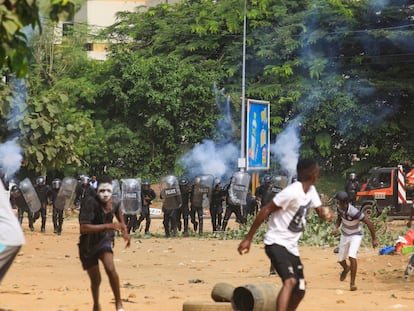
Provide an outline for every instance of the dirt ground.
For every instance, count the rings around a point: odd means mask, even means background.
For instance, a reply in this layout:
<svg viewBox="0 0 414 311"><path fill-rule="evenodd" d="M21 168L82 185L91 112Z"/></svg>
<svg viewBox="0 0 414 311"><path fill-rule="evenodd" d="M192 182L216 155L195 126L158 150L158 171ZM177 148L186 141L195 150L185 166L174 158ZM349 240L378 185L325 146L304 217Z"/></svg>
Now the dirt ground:
<svg viewBox="0 0 414 311"><path fill-rule="evenodd" d="M114 250L116 265L121 281L121 289L125 310L134 311L183 310L183 302L196 300L212 302L211 293L215 284L223 282L236 286L265 283L280 283L278 276L269 276L269 262L264 252L262 244L253 245L250 253L242 256L236 252L239 240L223 240L212 238L186 237L166 238L153 236L148 238L133 236L131 248L125 249L122 238L117 238ZM87 274L82 269L79 261L77 247L79 232L77 218L73 216L66 218L61 237L52 233L51 217L49 215L47 230L44 234L40 233L40 222L35 223L35 232L28 231L27 223L23 223L26 239L26 243L0 286L0 311L10 310L17 311L37 310L48 311L79 311L92 309L92 301ZM353 292L349 291L349 280L339 282L339 266L332 248L301 247L301 257L304 264L307 287L306 295L298 310L303 311L348 310L414 310L414 278L408 282L403 280L402 275L410 255L378 255L378 250L362 247L358 259L357 291ZM103 271L101 290L102 311L115 310L112 295L107 278ZM153 219L151 229L152 233L162 233L162 219ZM210 219L206 219L205 231L211 231ZM403 223L396 223L397 230L403 228ZM232 218L229 226L236 226Z"/></svg>

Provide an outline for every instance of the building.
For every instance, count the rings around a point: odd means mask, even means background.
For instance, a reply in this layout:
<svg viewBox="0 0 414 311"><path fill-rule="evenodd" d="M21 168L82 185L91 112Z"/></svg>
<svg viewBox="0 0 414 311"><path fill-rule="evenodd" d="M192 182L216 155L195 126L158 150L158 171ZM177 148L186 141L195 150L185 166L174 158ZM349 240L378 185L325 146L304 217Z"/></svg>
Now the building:
<svg viewBox="0 0 414 311"><path fill-rule="evenodd" d="M106 27L110 26L116 22L116 16L117 12L127 11L132 12L137 11L139 7L143 7L139 10L145 10L145 7L151 7L163 3L172 4L177 2L180 0L86 0L81 9L76 14L73 22L69 22L63 23L62 27L63 35L74 24L84 25L88 27L88 33L96 33ZM93 40L95 42L87 42L88 56L93 59L105 60L107 55L106 48L109 42Z"/></svg>

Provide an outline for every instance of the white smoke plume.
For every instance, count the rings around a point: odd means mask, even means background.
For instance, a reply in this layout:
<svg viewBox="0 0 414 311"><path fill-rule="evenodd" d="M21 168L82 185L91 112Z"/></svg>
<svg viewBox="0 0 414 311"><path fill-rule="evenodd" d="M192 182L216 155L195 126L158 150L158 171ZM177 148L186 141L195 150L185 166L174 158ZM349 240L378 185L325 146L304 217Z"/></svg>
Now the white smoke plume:
<svg viewBox="0 0 414 311"><path fill-rule="evenodd" d="M298 162L299 156L299 152L301 144L299 132L299 128L300 124L297 118L287 125L283 132L278 135L274 144L271 144L270 149L272 155L275 159L280 165L282 169L286 170L291 178L296 175L296 167Z"/></svg>
<svg viewBox="0 0 414 311"><path fill-rule="evenodd" d="M240 152L236 145L230 143L223 145L216 145L212 140L204 140L201 144L197 145L189 152L182 157L180 161L183 166L188 171L191 176L189 177L194 177L200 174L210 174L223 181L231 176L234 171L235 163Z"/></svg>
<svg viewBox="0 0 414 311"><path fill-rule="evenodd" d="M216 124L218 142L206 139L196 146L190 151L185 154L179 161L189 178L191 179L200 174L210 174L224 182L228 181L237 168L237 160L240 155L240 150L233 138L233 134L235 127L232 120L230 109L230 97L226 95L224 89L219 90L214 86L216 97L216 104L220 114L220 117Z"/></svg>
<svg viewBox="0 0 414 311"><path fill-rule="evenodd" d="M7 143L0 144L0 165L2 168L2 170L6 177L11 178L20 168L22 160L23 160L21 147L13 140L5 142Z"/></svg>
<svg viewBox="0 0 414 311"><path fill-rule="evenodd" d="M17 79L11 76L10 82L12 86L12 99L10 105L10 111L7 116L6 121L9 132L10 131L11 135L5 143L0 144L0 165L2 172L5 176L6 179L11 179L20 168L23 158L23 151L15 139L20 136L18 124L24 117L23 111L26 111L27 99L27 91L26 84L24 79Z"/></svg>

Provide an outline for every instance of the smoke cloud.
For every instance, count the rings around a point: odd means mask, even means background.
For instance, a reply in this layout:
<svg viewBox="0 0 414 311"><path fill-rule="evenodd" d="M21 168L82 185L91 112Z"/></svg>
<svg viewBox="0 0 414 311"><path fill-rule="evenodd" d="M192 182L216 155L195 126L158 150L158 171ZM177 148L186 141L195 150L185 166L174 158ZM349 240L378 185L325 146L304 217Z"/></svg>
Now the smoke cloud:
<svg viewBox="0 0 414 311"><path fill-rule="evenodd" d="M23 151L22 149L14 138L19 137L18 126L19 122L24 118L23 111L26 111L27 99L27 90L24 79L16 79L12 78L10 83L12 83L12 94L13 96L10 105L10 111L7 117L7 127L11 134L7 141L4 143L0 144L0 165L2 173L4 173L6 179L12 178L19 169L23 160Z"/></svg>
<svg viewBox="0 0 414 311"><path fill-rule="evenodd" d="M0 165L2 168L2 170L6 177L12 177L20 168L22 160L23 160L21 147L14 141L8 141L5 143L0 145Z"/></svg>
<svg viewBox="0 0 414 311"><path fill-rule="evenodd" d="M224 90L218 91L215 87L216 99L216 104L220 114L219 119L216 124L218 141L208 140L204 140L190 151L183 155L179 162L186 172L190 179L201 174L210 174L222 181L227 181L237 169L237 160L240 155L240 148L233 142L234 126L231 116L230 107L230 98L226 96Z"/></svg>
<svg viewBox="0 0 414 311"><path fill-rule="evenodd" d="M288 124L282 133L277 136L274 144L271 144L270 149L272 157L280 164L281 168L285 170L289 173L289 177L292 177L296 175L296 167L298 162L299 156L299 152L301 144L299 127L300 125L299 118L296 118Z"/></svg>

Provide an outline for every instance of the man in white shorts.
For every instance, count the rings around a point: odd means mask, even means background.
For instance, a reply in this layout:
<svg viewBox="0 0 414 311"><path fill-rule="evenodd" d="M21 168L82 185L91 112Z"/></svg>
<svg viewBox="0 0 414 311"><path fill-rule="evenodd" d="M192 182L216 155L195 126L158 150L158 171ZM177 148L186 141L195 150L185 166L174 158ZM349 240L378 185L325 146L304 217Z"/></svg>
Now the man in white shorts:
<svg viewBox="0 0 414 311"><path fill-rule="evenodd" d="M358 290L355 284L357 269L357 254L364 234L363 227L363 222L367 225L372 237L372 246L375 248L378 244L373 225L369 219L358 209L349 203L349 199L348 194L344 191L338 191L335 196L338 204L337 211L338 217L335 226L334 233L337 234L341 225L341 235L338 256L338 263L342 266L343 270L340 275L340 281L344 281L349 271L351 272L350 289L352 291ZM348 266L346 259L348 256L350 263Z"/></svg>

